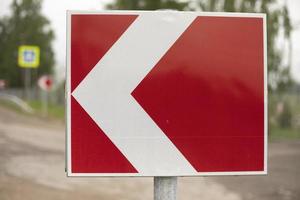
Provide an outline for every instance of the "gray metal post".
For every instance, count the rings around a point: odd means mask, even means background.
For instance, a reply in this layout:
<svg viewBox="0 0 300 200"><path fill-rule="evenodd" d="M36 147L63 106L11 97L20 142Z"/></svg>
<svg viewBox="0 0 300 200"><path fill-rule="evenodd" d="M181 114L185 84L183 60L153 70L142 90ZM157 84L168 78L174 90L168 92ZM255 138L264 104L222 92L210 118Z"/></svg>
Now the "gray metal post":
<svg viewBox="0 0 300 200"><path fill-rule="evenodd" d="M31 96L30 91L31 93L31 87L30 89L31 85L31 70L30 68L26 68L25 71L25 97L27 101L30 100Z"/></svg>
<svg viewBox="0 0 300 200"><path fill-rule="evenodd" d="M42 112L44 117L47 117L48 115L48 91L41 90L42 100Z"/></svg>
<svg viewBox="0 0 300 200"><path fill-rule="evenodd" d="M177 177L154 177L154 200L176 200L177 188Z"/></svg>

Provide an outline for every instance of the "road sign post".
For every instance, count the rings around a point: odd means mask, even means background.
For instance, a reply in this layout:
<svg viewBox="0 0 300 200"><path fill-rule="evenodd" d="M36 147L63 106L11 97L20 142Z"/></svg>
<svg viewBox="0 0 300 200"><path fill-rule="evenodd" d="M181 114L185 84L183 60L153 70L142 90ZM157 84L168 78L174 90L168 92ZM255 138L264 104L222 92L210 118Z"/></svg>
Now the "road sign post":
<svg viewBox="0 0 300 200"><path fill-rule="evenodd" d="M44 75L40 77L38 81L38 86L40 87L41 91L41 96L42 108L42 112L44 116L48 116L48 101L49 95L48 95L52 88L53 84L53 80L51 76L47 75Z"/></svg>
<svg viewBox="0 0 300 200"><path fill-rule="evenodd" d="M31 97L31 72L32 68L36 68L39 66L40 60L40 50L38 46L20 45L18 51L18 65L23 68L24 68L24 81L25 93L25 97L28 101Z"/></svg>
<svg viewBox="0 0 300 200"><path fill-rule="evenodd" d="M175 177L154 177L154 200L176 200L177 194L177 177L173 176Z"/></svg>
<svg viewBox="0 0 300 200"><path fill-rule="evenodd" d="M30 68L26 68L25 70L24 68L24 77L25 75L24 79L25 93L25 99L27 100L31 99L31 70Z"/></svg>
<svg viewBox="0 0 300 200"><path fill-rule="evenodd" d="M67 77L66 84L67 106L67 176L154 176L154 200L176 200L177 176L230 175L255 175L267 173L267 105L266 19L264 14L178 12L174 11L149 11L77 12L69 11L67 19Z"/></svg>
<svg viewBox="0 0 300 200"><path fill-rule="evenodd" d="M147 176L164 177L216 175L255 175L267 173L267 101L266 20L264 14L182 12L174 11L149 11L77 12L69 11L68 15L67 46L67 76L66 85L67 107L67 176Z"/></svg>
<svg viewBox="0 0 300 200"><path fill-rule="evenodd" d="M41 92L42 94L41 93L42 97L42 110L43 116L47 117L48 115L48 92L44 91Z"/></svg>

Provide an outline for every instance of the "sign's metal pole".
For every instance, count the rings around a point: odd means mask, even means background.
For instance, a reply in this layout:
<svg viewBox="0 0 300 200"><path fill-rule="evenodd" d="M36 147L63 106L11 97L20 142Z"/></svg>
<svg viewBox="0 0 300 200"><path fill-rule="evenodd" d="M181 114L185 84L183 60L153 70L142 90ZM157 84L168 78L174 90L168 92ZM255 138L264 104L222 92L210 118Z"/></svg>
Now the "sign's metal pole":
<svg viewBox="0 0 300 200"><path fill-rule="evenodd" d="M29 101L31 97L30 90L31 90L30 86L31 88L31 70L30 68L26 68L25 71L25 97L27 101Z"/></svg>
<svg viewBox="0 0 300 200"><path fill-rule="evenodd" d="M46 91L41 91L42 95L42 109L44 117L47 117L48 115L48 92Z"/></svg>
<svg viewBox="0 0 300 200"><path fill-rule="evenodd" d="M176 200L177 188L177 177L173 176L175 177L154 177L154 200Z"/></svg>

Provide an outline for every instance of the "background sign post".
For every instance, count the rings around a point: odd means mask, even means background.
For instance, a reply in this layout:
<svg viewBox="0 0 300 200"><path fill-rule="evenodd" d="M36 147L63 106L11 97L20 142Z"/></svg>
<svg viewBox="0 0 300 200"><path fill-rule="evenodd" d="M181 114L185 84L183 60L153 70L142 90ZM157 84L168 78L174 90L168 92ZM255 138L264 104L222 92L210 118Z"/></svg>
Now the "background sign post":
<svg viewBox="0 0 300 200"><path fill-rule="evenodd" d="M38 86L40 87L41 91L42 110L42 112L45 117L48 116L48 94L51 90L52 89L53 81L52 77L48 75L44 75L40 77L38 81Z"/></svg>
<svg viewBox="0 0 300 200"><path fill-rule="evenodd" d="M29 100L31 95L30 96L31 80L31 68L36 68L39 66L40 60L40 49L38 46L34 46L23 45L19 46L18 55L18 65L23 68L25 68L24 76L25 96L26 99Z"/></svg>
<svg viewBox="0 0 300 200"><path fill-rule="evenodd" d="M31 93L30 89L31 85L31 70L30 68L26 68L24 73L25 73L24 81L25 93L25 99L28 100L31 98L31 94L29 93Z"/></svg>

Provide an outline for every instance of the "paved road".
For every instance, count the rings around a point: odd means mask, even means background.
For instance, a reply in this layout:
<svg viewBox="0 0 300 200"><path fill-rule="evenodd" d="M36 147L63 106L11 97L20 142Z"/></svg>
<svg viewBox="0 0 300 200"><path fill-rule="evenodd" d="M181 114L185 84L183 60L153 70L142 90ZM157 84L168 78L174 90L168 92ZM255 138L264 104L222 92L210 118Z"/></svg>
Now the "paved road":
<svg viewBox="0 0 300 200"><path fill-rule="evenodd" d="M152 189L153 191L152 178L66 178L64 171L64 125L62 122L45 120L18 114L0 106L0 200L20 200L28 199L33 200L37 199L50 200L70 199L75 200L83 199L87 200L102 199L123 199L121 200L153 199ZM180 178L178 185L178 199L200 199L215 200L219 199L226 200L248 200L252 199L269 200L300 200L300 141L278 141L270 144L269 153L269 176L212 177Z"/></svg>

